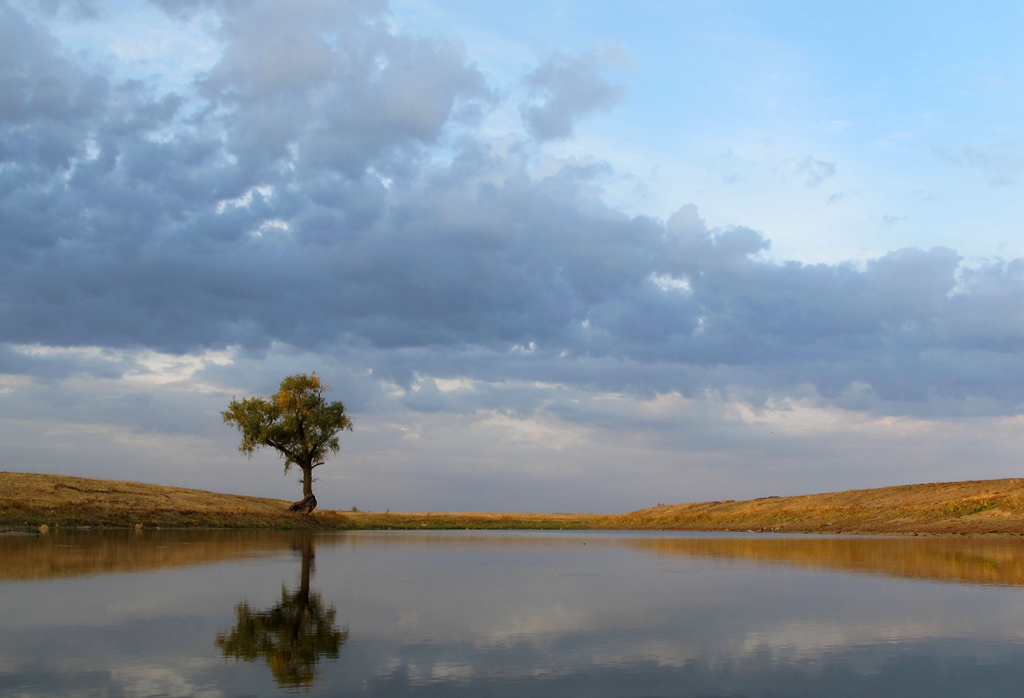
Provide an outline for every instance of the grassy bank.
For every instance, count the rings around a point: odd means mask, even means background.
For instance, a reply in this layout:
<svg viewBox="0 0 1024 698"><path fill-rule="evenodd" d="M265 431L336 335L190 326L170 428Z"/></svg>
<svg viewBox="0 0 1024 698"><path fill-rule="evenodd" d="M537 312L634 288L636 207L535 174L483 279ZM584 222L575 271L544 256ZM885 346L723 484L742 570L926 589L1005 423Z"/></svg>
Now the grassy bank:
<svg viewBox="0 0 1024 698"><path fill-rule="evenodd" d="M724 531L851 533L879 534L974 535L996 534L1024 536L1024 479L1003 479L944 483L932 483L789 497L769 497L743 501L722 501L660 506L616 517L624 528L653 528Z"/></svg>
<svg viewBox="0 0 1024 698"><path fill-rule="evenodd" d="M0 526L19 529L35 528L43 524L52 527L104 526L111 527L202 527L219 528L338 529L388 528L403 529L500 528L547 529L590 527L595 517L571 514L414 513L396 513L346 512L318 509L308 516L288 512L289 501L218 493L174 487L53 475L0 472Z"/></svg>
<svg viewBox="0 0 1024 698"><path fill-rule="evenodd" d="M620 515L500 513L413 513L316 511L310 516L289 513L287 501L136 483L60 476L0 472L0 527L15 528L98 526L119 527L169 527L361 529L592 529L687 530L952 535L1024 535L1024 480L1012 479L914 485L813 495L666 505Z"/></svg>

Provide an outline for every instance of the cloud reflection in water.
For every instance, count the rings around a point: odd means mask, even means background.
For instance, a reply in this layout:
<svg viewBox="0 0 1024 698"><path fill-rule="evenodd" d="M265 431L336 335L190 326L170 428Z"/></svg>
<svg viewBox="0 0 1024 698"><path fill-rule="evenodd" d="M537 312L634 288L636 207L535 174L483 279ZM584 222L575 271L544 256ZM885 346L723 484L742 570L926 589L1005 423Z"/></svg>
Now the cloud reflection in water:
<svg viewBox="0 0 1024 698"><path fill-rule="evenodd" d="M1011 695L1024 680L1023 545L1014 539L896 539L607 533L473 532L390 532L327 535L220 532L180 534L162 531L140 536L123 533L0 541L0 559L38 574L0 580L0 695L141 695L149 690L176 695L275 695L283 689L318 695L403 696L728 696L801 695L894 696ZM46 573L41 551L48 549L54 575ZM345 628L337 627L335 608L343 610ZM225 656L252 659L253 663L225 661Z"/></svg>

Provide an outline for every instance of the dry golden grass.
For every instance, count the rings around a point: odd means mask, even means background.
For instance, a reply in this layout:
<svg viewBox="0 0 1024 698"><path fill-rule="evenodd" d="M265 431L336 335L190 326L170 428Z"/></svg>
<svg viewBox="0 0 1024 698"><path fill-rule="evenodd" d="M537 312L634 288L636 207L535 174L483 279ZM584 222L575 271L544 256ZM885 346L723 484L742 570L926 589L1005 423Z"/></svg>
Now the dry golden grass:
<svg viewBox="0 0 1024 698"><path fill-rule="evenodd" d="M740 530L794 532L957 535L1000 534L1024 535L1024 480L1020 479L990 480L910 485L824 494L660 506L623 515L620 520L625 528L668 528L684 530Z"/></svg>
<svg viewBox="0 0 1024 698"><path fill-rule="evenodd" d="M599 523L610 518L592 514L548 513L512 513L456 512L435 513L431 512L405 513L348 512L347 515L355 528L376 529L537 529L588 529L598 527Z"/></svg>
<svg viewBox="0 0 1024 698"><path fill-rule="evenodd" d="M790 497L771 497L752 500L666 505L619 515L504 513L391 513L318 510L309 516L289 513L286 501L125 482L59 476L0 472L0 524L10 527L63 526L130 526L250 528L398 529L632 529L952 535L1024 535L1024 480L1014 479L925 484Z"/></svg>
<svg viewBox="0 0 1024 698"><path fill-rule="evenodd" d="M278 528L301 527L346 528L349 524L348 518L339 512L319 511L308 517L287 512L287 501L216 493L205 491L128 482L91 479L66 476L0 472L0 523L12 526L79 526L83 525L131 527L135 525L171 527Z"/></svg>
<svg viewBox="0 0 1024 698"><path fill-rule="evenodd" d="M412 529L417 528L579 528L592 517L568 514L397 513L342 512L318 509L309 516L288 512L289 501L217 493L174 487L53 475L0 472L0 525L23 528L45 524L51 527L96 526L131 527L140 524L145 527L288 528L347 529L372 528Z"/></svg>

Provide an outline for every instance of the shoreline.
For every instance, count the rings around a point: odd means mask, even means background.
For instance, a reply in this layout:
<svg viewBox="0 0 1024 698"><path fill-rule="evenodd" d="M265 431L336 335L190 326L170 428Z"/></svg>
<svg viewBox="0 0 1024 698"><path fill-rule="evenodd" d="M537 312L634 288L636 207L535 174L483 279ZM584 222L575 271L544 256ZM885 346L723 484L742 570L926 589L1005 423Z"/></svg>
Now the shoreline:
<svg viewBox="0 0 1024 698"><path fill-rule="evenodd" d="M87 526L53 526L42 532L39 526L0 525L0 538L22 538L61 535L69 533L136 532L196 532L211 531L233 532L245 531L335 533L381 532L414 532L435 533L445 531L474 531L617 532L656 533L718 533L734 535L738 537L761 536L768 538L811 536L826 538L872 538L971 539L1011 540L1024 538L1024 533L1012 532L922 532L801 530L760 531L756 530L687 528L646 528L603 526L565 528L468 526L463 528L455 526L427 528L382 526L333 528L321 526L273 526L237 527L196 525L192 526L162 526L130 527L98 524Z"/></svg>
<svg viewBox="0 0 1024 698"><path fill-rule="evenodd" d="M287 512L288 501L146 484L55 475L0 472L0 533L31 534L43 525L54 531L87 528L134 529L421 530L585 530L690 531L742 533L811 533L849 535L1015 537L1024 536L1024 479L1011 479L919 484L820 494L664 505L622 514L443 512L367 512L318 509L309 515Z"/></svg>

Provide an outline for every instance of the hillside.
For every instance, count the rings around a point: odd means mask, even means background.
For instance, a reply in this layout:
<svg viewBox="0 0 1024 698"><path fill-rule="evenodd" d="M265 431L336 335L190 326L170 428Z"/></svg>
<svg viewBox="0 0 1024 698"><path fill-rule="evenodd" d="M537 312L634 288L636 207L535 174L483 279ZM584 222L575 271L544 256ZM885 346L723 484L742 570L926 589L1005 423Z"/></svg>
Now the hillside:
<svg viewBox="0 0 1024 698"><path fill-rule="evenodd" d="M276 528L315 528L338 529L381 528L578 528L595 517L575 514L403 513L388 514L345 512L317 509L310 517L288 512L289 501L218 493L175 487L54 475L0 472L0 527L76 526L153 527Z"/></svg>
<svg viewBox="0 0 1024 698"><path fill-rule="evenodd" d="M741 531L956 535L1001 534L1024 535L1024 479L1010 479L921 484L788 497L769 497L743 501L732 500L660 506L631 513L618 517L624 527L727 531Z"/></svg>
<svg viewBox="0 0 1024 698"><path fill-rule="evenodd" d="M627 529L951 535L1024 535L1024 478L912 485L812 495L666 505L619 515L500 513L391 513L318 510L308 517L287 512L288 501L127 482L90 479L65 476L0 472L0 527L21 529L48 526L180 527L374 529L388 528Z"/></svg>

